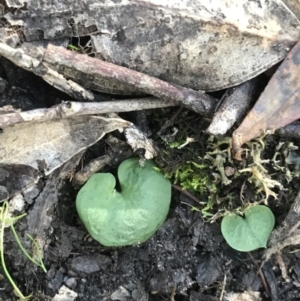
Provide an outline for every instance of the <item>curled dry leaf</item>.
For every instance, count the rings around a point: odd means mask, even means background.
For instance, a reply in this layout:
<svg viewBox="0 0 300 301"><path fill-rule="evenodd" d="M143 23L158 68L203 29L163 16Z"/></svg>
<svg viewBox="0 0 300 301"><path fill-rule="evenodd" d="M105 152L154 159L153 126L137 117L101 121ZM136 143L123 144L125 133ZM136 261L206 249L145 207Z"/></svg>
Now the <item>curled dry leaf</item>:
<svg viewBox="0 0 300 301"><path fill-rule="evenodd" d="M66 162L75 155L98 141L107 133L123 127L129 126L131 123L120 118L109 118L99 117L81 116L76 118L69 118L38 123L31 123L21 124L9 127L3 129L3 133L0 134L0 164L10 165L17 164L21 164L29 166L34 169L43 171L45 175L49 175L52 171L56 169Z"/></svg>
<svg viewBox="0 0 300 301"><path fill-rule="evenodd" d="M5 18L9 25L21 26L27 41L38 40L41 31L45 40L90 35L96 57L160 78L175 84L198 90L211 91L233 86L245 81L264 71L284 58L289 48L299 40L299 20L281 0L272 0L251 1L245 0L213 0L209 1L193 0L125 0L113 1L79 0L75 1L67 0L56 1L44 0L6 0Z"/></svg>
<svg viewBox="0 0 300 301"><path fill-rule="evenodd" d="M299 104L300 98L300 42L295 46L291 51L272 77L263 93L261 95L251 111L250 111L237 130L233 134L233 149L236 159L241 160L242 149L241 146L246 142L261 135L268 130L273 131L286 125L300 118L300 108Z"/></svg>

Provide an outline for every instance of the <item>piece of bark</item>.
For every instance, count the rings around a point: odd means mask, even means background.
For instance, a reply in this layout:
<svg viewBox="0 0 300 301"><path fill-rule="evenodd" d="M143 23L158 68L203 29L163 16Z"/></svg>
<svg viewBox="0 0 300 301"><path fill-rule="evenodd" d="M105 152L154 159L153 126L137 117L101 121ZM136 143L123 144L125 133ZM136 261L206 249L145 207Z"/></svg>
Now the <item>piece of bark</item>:
<svg viewBox="0 0 300 301"><path fill-rule="evenodd" d="M300 118L300 108L299 104L300 100L300 42L293 48L273 76L251 111L250 111L237 130L233 133L232 140L234 157L238 160L242 160L242 151L243 153L242 145L246 142L261 135L268 130L273 131L290 123Z"/></svg>
<svg viewBox="0 0 300 301"><path fill-rule="evenodd" d="M112 158L108 155L104 155L104 156L96 158L91 161L81 170L76 173L72 182L75 186L82 186L92 175L100 170L105 166L111 162Z"/></svg>
<svg viewBox="0 0 300 301"><path fill-rule="evenodd" d="M270 295L270 299L273 301L281 301L281 299L279 296L278 282L273 269L273 265L266 263L263 268L263 273L264 275L269 288Z"/></svg>
<svg viewBox="0 0 300 301"><path fill-rule="evenodd" d="M257 83L257 79L255 78L244 83L236 87L229 89L225 98L215 114L214 115L210 125L206 131L210 134L215 135L223 135L232 127L234 123L240 121L245 115L256 95Z"/></svg>
<svg viewBox="0 0 300 301"><path fill-rule="evenodd" d="M28 213L26 217L28 228L28 232L35 240L38 245L41 252L41 256L43 259L43 255L47 248L50 241L47 236L49 229L53 219L53 212L55 204L57 203L59 198L58 191L58 183L64 178L66 173L70 173L75 169L82 154L78 155L72 158L72 160L68 162L64 165L57 169L51 174L47 180L45 185L41 191L34 204L32 208Z"/></svg>
<svg viewBox="0 0 300 301"><path fill-rule="evenodd" d="M217 102L214 98L204 93L171 84L145 74L120 66L71 51L49 44L43 58L43 62L52 68L56 68L58 72L62 73L83 85L88 85L92 82L100 86L108 81L113 81L116 85L119 83L128 85L129 88L133 87L146 94L150 94L167 101L172 101L184 106L204 116L211 117Z"/></svg>
<svg viewBox="0 0 300 301"><path fill-rule="evenodd" d="M11 198L25 189L35 184L40 179L41 173L36 169L32 167L22 164L14 164L8 165L4 164L0 164L0 202L7 200Z"/></svg>
<svg viewBox="0 0 300 301"><path fill-rule="evenodd" d="M282 250L286 247L300 244L300 229L299 231L300 223L300 191L299 191L288 213L280 227L279 227L273 231L269 239L269 248L265 251L264 256L266 262L271 258L271 256L277 253L281 253Z"/></svg>
<svg viewBox="0 0 300 301"><path fill-rule="evenodd" d="M0 55L1 55L12 62L19 67L31 72L43 78L47 82L51 85L73 97L77 99L90 101L94 100L94 95L90 92L86 90L76 83L70 80L68 80L60 74L39 61L27 55L20 49L16 49L9 46L5 44L0 42Z"/></svg>
<svg viewBox="0 0 300 301"><path fill-rule="evenodd" d="M281 128L276 131L276 134L282 137L290 139L300 139L300 122L298 122L296 121L286 126Z"/></svg>
<svg viewBox="0 0 300 301"><path fill-rule="evenodd" d="M38 109L27 111L11 111L6 113L0 111L1 116L0 123L0 128L4 128L13 125L26 122L43 122L55 119L59 119L87 115L124 112L168 107L178 105L174 102L161 100L154 97L146 97L140 99L124 100L101 102L75 102L67 101L47 109Z"/></svg>

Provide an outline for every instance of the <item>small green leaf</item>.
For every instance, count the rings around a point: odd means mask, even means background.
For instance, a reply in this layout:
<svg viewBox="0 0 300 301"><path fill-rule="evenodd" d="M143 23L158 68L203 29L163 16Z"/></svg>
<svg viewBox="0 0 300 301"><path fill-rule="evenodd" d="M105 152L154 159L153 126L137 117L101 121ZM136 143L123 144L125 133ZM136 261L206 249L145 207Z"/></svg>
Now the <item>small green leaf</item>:
<svg viewBox="0 0 300 301"><path fill-rule="evenodd" d="M109 173L100 173L94 174L80 190L77 196L76 203L77 210L80 217L86 228L91 236L105 246L121 246L130 245L143 242L150 238L163 223L168 213L171 199L171 182L154 169L155 165L152 161L146 161L143 167L141 167L137 158L133 158L124 161L119 167L118 172L118 176L121 188L121 193L115 190L116 181L113 175Z"/></svg>
<svg viewBox="0 0 300 301"><path fill-rule="evenodd" d="M268 207L260 205L256 205L248 208L243 212L243 217L236 214L231 214L224 217L221 224L221 230L224 237L227 243L233 248L239 251L243 251L245 252L252 251L259 248L266 247L269 236L273 229L275 223L275 219L273 213Z"/></svg>

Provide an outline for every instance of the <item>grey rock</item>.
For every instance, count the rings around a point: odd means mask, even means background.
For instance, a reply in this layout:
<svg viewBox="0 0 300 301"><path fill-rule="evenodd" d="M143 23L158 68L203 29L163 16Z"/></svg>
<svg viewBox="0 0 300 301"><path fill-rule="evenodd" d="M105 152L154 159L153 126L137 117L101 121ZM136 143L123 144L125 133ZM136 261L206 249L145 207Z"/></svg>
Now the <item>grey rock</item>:
<svg viewBox="0 0 300 301"><path fill-rule="evenodd" d="M112 299L110 300L115 300L124 301L129 300L130 296L131 296L130 294L124 287L120 286L119 289L112 293L110 297Z"/></svg>
<svg viewBox="0 0 300 301"><path fill-rule="evenodd" d="M75 292L71 290L65 286L62 286L59 290L58 294L56 294L52 300L53 301L74 301L76 298L78 294Z"/></svg>
<svg viewBox="0 0 300 301"><path fill-rule="evenodd" d="M74 289L76 287L77 283L77 282L76 278L72 277L68 279L65 281L66 286L72 289Z"/></svg>
<svg viewBox="0 0 300 301"><path fill-rule="evenodd" d="M111 259L107 256L106 256L99 254L95 254L91 255L85 255L77 257L71 260L71 270L81 275L86 275L91 274L97 272L101 270L106 270L111 264Z"/></svg>

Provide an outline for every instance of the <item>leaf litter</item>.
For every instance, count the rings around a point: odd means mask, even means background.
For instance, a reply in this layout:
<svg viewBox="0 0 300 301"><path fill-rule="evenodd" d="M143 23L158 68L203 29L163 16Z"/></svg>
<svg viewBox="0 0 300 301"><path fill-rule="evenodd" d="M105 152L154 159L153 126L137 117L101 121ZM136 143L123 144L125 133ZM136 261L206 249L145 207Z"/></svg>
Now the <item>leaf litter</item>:
<svg viewBox="0 0 300 301"><path fill-rule="evenodd" d="M90 300L95 296L111 299L116 295L118 288L123 287L126 292L123 298L130 297L134 300L160 300L161 296L173 298L177 296L185 300L193 300L198 297L214 300L219 296L223 295L225 286L238 291L253 290L247 284L251 278L245 271L255 270L256 263L247 258L243 259L247 266L243 265L236 256L240 256L228 248L224 243L216 224L210 225L202 221L198 212L191 209L198 209L185 194L180 194L174 205L174 211L155 237L143 245L120 250L106 249L94 244L93 241L84 239L82 233L77 232L80 225L73 214L69 214L72 209L72 189L65 181L65 174L73 170L82 155L80 148L72 152L76 160L66 168L68 159L61 160L61 150L57 149L59 154L58 165L53 164L51 160L45 164L44 158L38 162L28 159L35 170L40 170L46 175L48 164L53 170L48 179L43 177L43 181L40 194L34 197L36 203L32 209L32 216L27 219L28 225L21 223L18 230L23 231L29 227L31 232L35 233L41 242L40 247L44 250L51 265L48 282L41 276L42 281L37 284L43 287L46 294L54 295L62 285L65 278L68 286L78 292L78 300ZM270 30L265 32L259 41L264 41L265 51L274 55L269 62L266 58L263 64L255 65L257 60L250 61L250 66L254 73L248 72L242 75L235 69L233 78L228 77L228 73L220 82L219 89L225 82L225 86L231 86L254 75L263 71L284 57L288 49L296 42L299 32L297 26L299 22L294 14L280 1L270 1L260 10L266 12L267 20L274 25L274 17L283 20L289 19L293 22L283 22L279 27L265 26ZM234 172L226 174L229 166L234 171L236 166L230 157L226 157L228 150L222 142L215 141L216 147L211 150L207 160L216 160L207 167L217 184L228 182L227 188L220 195L217 190L218 186L212 181L207 188L212 198L208 200L200 200L201 205L208 206L206 210L213 210L214 201L221 205L226 199L231 206L236 202L242 202L247 198L254 200L255 190L251 183L243 186L240 181L236 181ZM184 136L180 143L175 142L182 147L177 149L173 156L177 152L181 152L181 156L186 155L195 147L197 153L204 156L205 152L205 140L201 131L208 126L195 117L187 116L192 113L184 113L186 117L194 121L187 129L192 132ZM278 180L290 182L290 189L296 185L291 179L297 176L297 171L287 167L284 162L289 152L288 148L283 148L274 160L272 168L265 169L267 173L277 168L284 170L283 176L278 173ZM279 292L275 279L280 277L278 271L265 268L265 274L271 290L266 290L273 300L279 300L285 293L291 299L297 296L297 290L293 288L286 292ZM205 3L206 10L196 6L195 10L199 10L211 21L208 15L212 12L215 17L212 21L231 19L230 6L221 8L226 13L223 17L217 13L209 3ZM12 11L5 16L11 23L18 22L17 18L24 19L25 28L29 28L34 32L34 24L30 23L22 13L17 15ZM270 204L276 212L276 206L287 208L285 201L293 197L293 192L286 196L284 191L279 191L279 199L275 207L272 197ZM114 45L115 51L122 47L115 47L114 39L103 34L92 38L96 46L101 49L102 37L108 45ZM169 7L170 3L167 1L159 5L167 12L177 10L178 15L171 22L173 27L174 21L183 10L185 2L179 6ZM243 38L245 33L259 33L264 31L259 30L260 21L258 17L258 23L247 27L240 28ZM7 255L15 259L15 266L25 266L20 252L8 250ZM212 78L209 73L207 79L212 83L218 82L218 76L229 70L224 63L218 72L212 72ZM207 260L212 263L213 277L204 278L202 266ZM86 259L93 266L99 259L98 251L103 254L101 260L109 263L95 270L88 268ZM202 90L216 89L213 85L209 87L205 80L201 82L205 77L199 75L199 82L190 82L196 87L206 87ZM266 155L278 141L274 138L268 140L267 148L263 145L260 155ZM116 9L123 13L123 9L129 4L125 1L121 1L120 4L113 4L110 9ZM273 15L269 13L275 4L281 8L282 15ZM180 60L185 60L187 68L190 61L185 50L181 49ZM203 170L202 158L199 162L193 162L189 165ZM258 298L263 297L258 291L263 289L261 283L255 290L254 296ZM184 117L174 121L177 126L181 124L188 125ZM69 257L70 253L90 254L88 258L83 256ZM52 32L45 28L46 37L56 32L56 27L47 27L52 28ZM298 276L296 267L290 277L294 277L295 288ZM19 278L24 279L24 275L30 275L31 268L27 268ZM88 277L88 281L84 286L78 285L83 277ZM1 170L4 180L9 171L1 166ZM240 164L245 169L247 165L247 151L246 156ZM286 41L277 47L272 48L282 37ZM249 11L256 8L257 3L252 2L248 7ZM156 1L149 1L151 8L158 8ZM214 55L210 52L210 59L219 59L218 52ZM27 284L32 288L37 287L30 278ZM170 80L178 84L178 77L172 75ZM237 288L233 283L235 279L242 279ZM108 59L117 62L119 53L114 53L113 59ZM19 6L20 4L9 0L9 6ZM222 51L222 56L233 66L232 62L227 59L226 52ZM24 192L23 196L25 200L32 203L33 202ZM11 163L8 167L21 165L17 159L17 163ZM147 292L141 288L140 281L147 287ZM187 138L193 139L193 144L186 144ZM230 36L229 27L224 26L225 32ZM150 122L160 120L150 115ZM138 5L144 8L145 1L139 1ZM30 0L27 10L33 10L32 4ZM40 183L39 176L34 177L34 182ZM63 190L58 189L61 184L69 189ZM107 287L108 293L101 291L101 287ZM166 163L171 164L170 157L166 156ZM191 205L187 207L180 205L179 200L183 203ZM259 162L254 160L254 164L264 164L269 162ZM238 298L244 297L240 294L231 294ZM237 195L235 189L239 190L242 186L241 193ZM214 260L215 254L222 254L216 258L220 261ZM215 67L214 62L210 61L208 65ZM9 235L6 243L12 244ZM255 52L259 47L253 52L256 59L259 55ZM260 260L259 252L257 252L256 260ZM191 5L188 9L188 13L192 14ZM223 21L212 25L218 27ZM59 210L59 214L55 215L55 208ZM146 73L154 74L149 68ZM290 254L289 258L292 263L294 259ZM137 53L145 53L140 48ZM153 64L155 71L160 69ZM111 264L111 258L114 258L114 265ZM129 26L127 37L131 34ZM115 43L121 44L117 37ZM189 77L181 76L183 81ZM102 55L108 55L102 49ZM185 69L179 69L184 75ZM172 109L164 109L168 112L172 112ZM291 247L284 242L284 247ZM218 263L219 270L213 262ZM289 28L290 24L294 24L293 28ZM262 66L263 70L254 66ZM199 140L199 132L203 139ZM76 259L78 264L74 270ZM239 63L241 58L234 60ZM206 284L199 290L202 283ZM277 212L278 217L283 212ZM176 133L172 138L176 140ZM278 157L282 166L278 164ZM18 250L15 246L11 250ZM223 277L227 273L230 277ZM239 7L242 13L244 8ZM269 155L267 160L272 160ZM227 182L227 177L232 177ZM262 46L258 42L256 46ZM176 160L180 160L177 154ZM193 156L192 159L200 159ZM115 277L117 270L118 278ZM136 271L143 271L142 274ZM222 6L225 2L220 2ZM77 16L75 11L75 21ZM216 50L211 47L211 51ZM180 63L175 66L180 67ZM236 198L240 195L241 199ZM69 32L65 31L63 35ZM238 38L241 36L235 34ZM170 154L173 151L169 149ZM67 157L72 155L68 153ZM244 19L249 22L248 18ZM222 41L226 41L226 37ZM240 57L244 57L245 53ZM121 294L118 298L122 298Z"/></svg>

